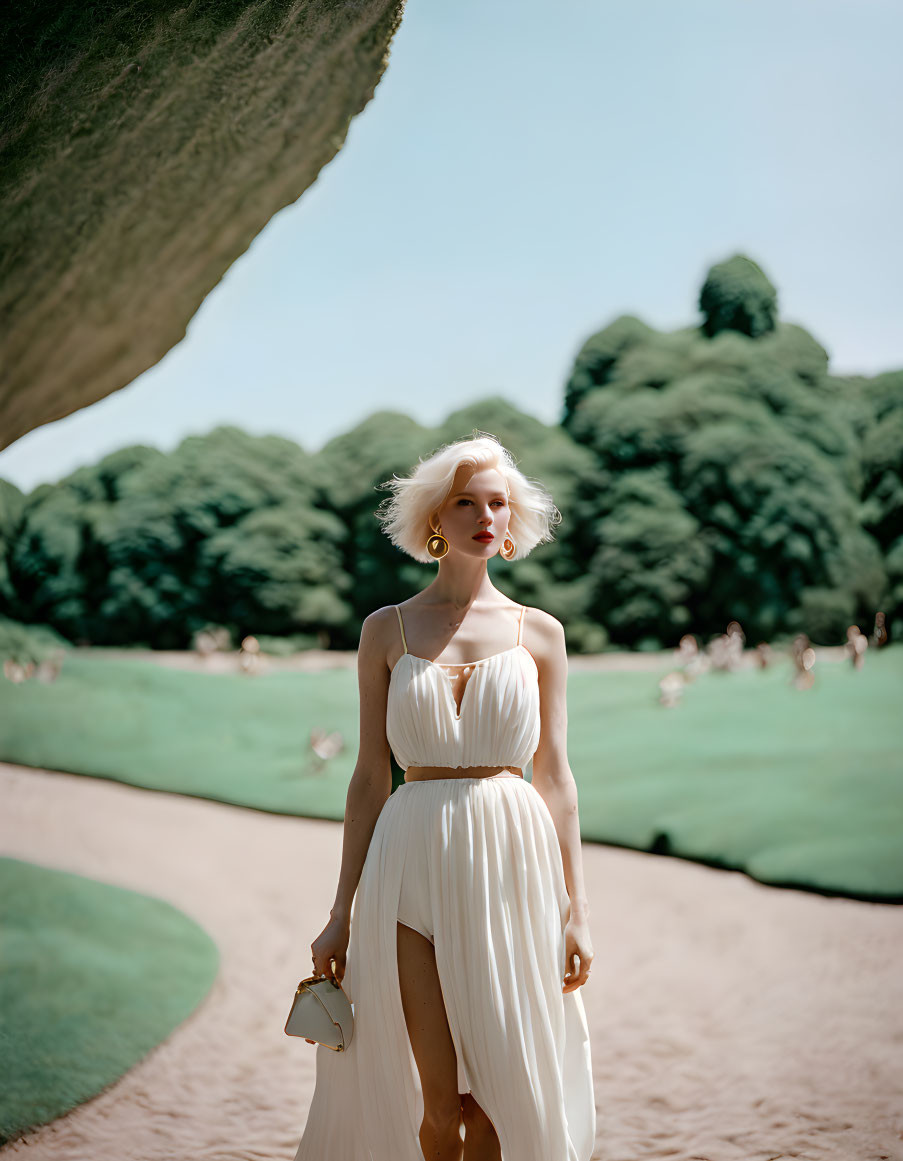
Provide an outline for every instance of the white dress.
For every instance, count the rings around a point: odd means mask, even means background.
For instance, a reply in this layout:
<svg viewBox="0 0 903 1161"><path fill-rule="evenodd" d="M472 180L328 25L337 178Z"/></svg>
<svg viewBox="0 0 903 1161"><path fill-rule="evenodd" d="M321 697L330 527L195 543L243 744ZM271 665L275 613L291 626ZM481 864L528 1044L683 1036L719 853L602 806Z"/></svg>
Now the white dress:
<svg viewBox="0 0 903 1161"><path fill-rule="evenodd" d="M390 795L377 819L354 900L343 988L353 1004L354 1028L350 1046L342 1053L318 1045L316 1085L296 1161L424 1161L418 1139L424 1100L402 1008L397 959L397 922L407 922L433 940L438 974L458 1063L458 1092L470 1092L496 1127L503 1161L591 1161L596 1125L589 1033L580 989L562 993L566 962L564 931L569 909L560 847L551 814L537 790L518 775L428 779L402 784ZM519 639L515 647L474 663L458 708L449 676L439 664L404 651L390 676L386 734L399 766L527 766L539 739L539 690L536 663Z"/></svg>

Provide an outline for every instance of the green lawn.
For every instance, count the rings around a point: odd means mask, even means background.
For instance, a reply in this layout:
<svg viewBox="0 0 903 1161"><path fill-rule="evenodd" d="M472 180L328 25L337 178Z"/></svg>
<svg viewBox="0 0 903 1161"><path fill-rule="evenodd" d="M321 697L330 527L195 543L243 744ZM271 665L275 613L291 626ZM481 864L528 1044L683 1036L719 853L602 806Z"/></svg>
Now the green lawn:
<svg viewBox="0 0 903 1161"><path fill-rule="evenodd" d="M862 672L841 664L819 666L813 689L799 692L790 686L791 664L785 661L766 671L707 674L688 688L682 706L667 711L657 704L654 683L644 676L571 675L569 693L569 755L579 786L583 838L648 849L741 869L762 882L815 887L842 894L903 900L903 646L869 657Z"/></svg>
<svg viewBox="0 0 903 1161"><path fill-rule="evenodd" d="M583 838L664 852L744 870L764 882L804 886L867 898L903 899L903 772L900 708L903 704L903 647L897 646L869 655L861 673L844 664L819 664L814 688L803 693L790 687L791 663L781 660L771 670L705 675L689 687L679 708L665 709L657 702L659 673L571 673L569 680L569 759L579 786ZM357 755L357 683L353 669L256 677L199 675L144 662L70 653L57 683L0 684L0 758L23 764L82 773L284 813L342 819L347 786ZM320 771L308 744L312 728L341 732L345 748Z"/></svg>
<svg viewBox="0 0 903 1161"><path fill-rule="evenodd" d="M0 1061L0 1143L13 1139L28 1129L49 1122L108 1087L184 1021L207 995L218 972L219 954L214 942L196 923L168 903L112 885L9 858L0 858Z"/></svg>

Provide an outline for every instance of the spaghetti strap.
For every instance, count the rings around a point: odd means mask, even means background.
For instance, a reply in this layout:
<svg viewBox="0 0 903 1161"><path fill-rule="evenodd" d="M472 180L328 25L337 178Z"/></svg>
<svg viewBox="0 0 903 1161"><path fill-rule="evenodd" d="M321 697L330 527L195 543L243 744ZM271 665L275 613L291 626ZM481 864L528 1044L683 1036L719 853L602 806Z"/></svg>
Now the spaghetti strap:
<svg viewBox="0 0 903 1161"><path fill-rule="evenodd" d="M394 605L398 617L403 645L405 654L408 652L406 642L402 617L399 605Z"/></svg>
<svg viewBox="0 0 903 1161"><path fill-rule="evenodd" d="M521 640L521 635L523 622L526 606L521 605L521 610L519 615L517 640L516 644L520 646Z"/></svg>

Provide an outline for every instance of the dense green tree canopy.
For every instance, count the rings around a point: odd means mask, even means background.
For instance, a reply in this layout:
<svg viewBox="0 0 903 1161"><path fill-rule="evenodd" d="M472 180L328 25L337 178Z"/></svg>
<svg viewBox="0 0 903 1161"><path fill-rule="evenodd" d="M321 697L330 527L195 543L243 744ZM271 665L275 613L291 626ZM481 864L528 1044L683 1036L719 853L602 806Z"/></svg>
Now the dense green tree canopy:
<svg viewBox="0 0 903 1161"><path fill-rule="evenodd" d="M735 617L754 641L804 631L818 642L841 642L851 621L868 631L879 608L886 612L892 637L903 632L903 372L844 378L830 375L827 352L804 328L779 320L775 289L758 265L739 254L709 270L699 297L702 323L662 334L632 315L616 319L582 343L565 386L561 425L546 425L498 396L453 412L433 429L395 411L377 411L312 454L280 437L253 437L231 426L186 439L170 455L145 446L127 447L28 495L0 479L0 616L47 625L76 641L183 646L206 624L226 625L236 639L247 633L316 639L353 649L368 612L422 589L436 568L413 561L389 542L373 515L393 475L404 475L441 445L487 430L509 448L522 471L550 489L563 518L552 539L520 562L491 561L493 576L515 599L541 606L563 621L572 650L674 643L685 631L710 636Z"/></svg>
<svg viewBox="0 0 903 1161"><path fill-rule="evenodd" d="M752 338L757 338L775 329L777 310L777 292L759 266L744 255L735 255L730 260L711 266L700 293L699 307L704 317L702 328L704 334L710 338L725 330L735 331Z"/></svg>
<svg viewBox="0 0 903 1161"><path fill-rule="evenodd" d="M58 484L41 486L25 500L22 527L6 551L13 612L26 619L50 623L72 639L103 643L143 642L159 647L185 646L194 631L208 623L227 624L239 635L250 631L275 634L343 625L350 611L344 596L351 582L341 566L346 529L336 514L323 508L320 481L308 455L294 442L277 437L253 437L227 426L202 437L189 437L169 456L151 448L129 447L74 473Z"/></svg>
<svg viewBox="0 0 903 1161"><path fill-rule="evenodd" d="M848 623L871 620L881 603L895 604L889 547L894 538L893 512L899 513L901 461L899 376L869 382L831 378L826 351L801 328L778 321L774 289L756 265L740 256L710 270L700 300L706 325L662 335L626 316L589 338L578 353L566 392L563 427L596 457L596 474L584 481L580 503L587 516L576 553L593 576L589 614L627 645L641 634L669 642L681 626L711 633L733 616L758 638L803 629L818 640L842 640Z"/></svg>

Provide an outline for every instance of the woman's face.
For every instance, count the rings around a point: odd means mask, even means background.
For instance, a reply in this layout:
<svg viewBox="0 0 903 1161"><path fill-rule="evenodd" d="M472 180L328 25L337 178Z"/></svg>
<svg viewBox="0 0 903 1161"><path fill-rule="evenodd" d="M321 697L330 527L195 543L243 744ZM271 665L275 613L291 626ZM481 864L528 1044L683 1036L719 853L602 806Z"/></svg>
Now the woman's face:
<svg viewBox="0 0 903 1161"><path fill-rule="evenodd" d="M510 513L504 477L496 468L486 468L476 471L463 464L456 473L450 492L438 514L441 531L449 543L450 548L474 557L485 559L497 555L503 543L509 526ZM491 538L474 539L475 534L491 533Z"/></svg>

